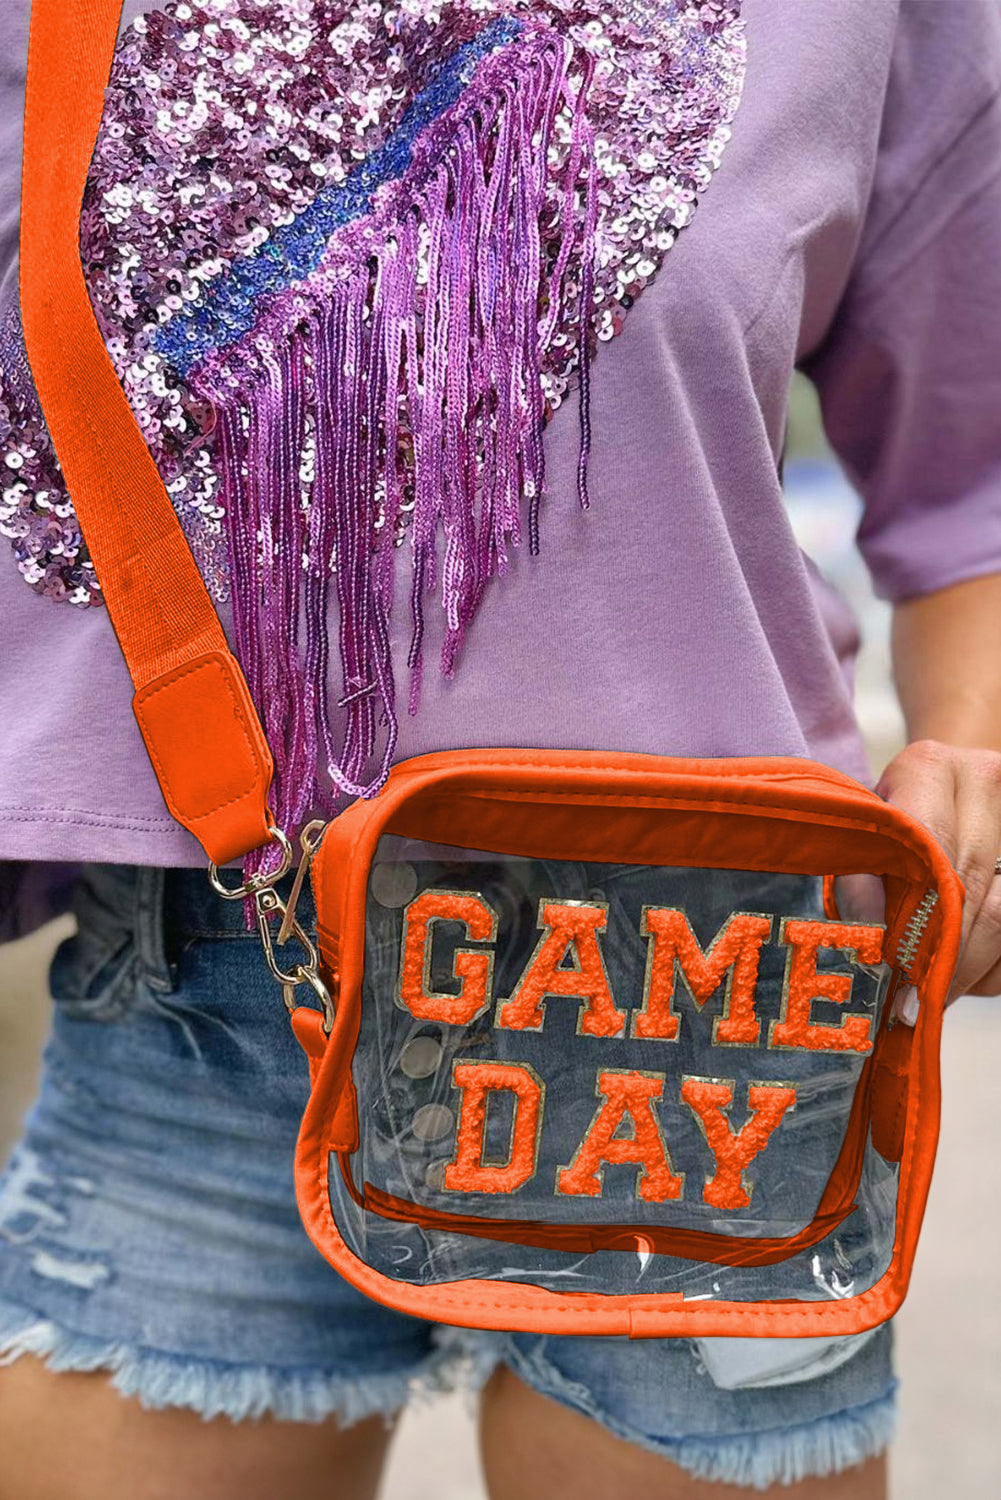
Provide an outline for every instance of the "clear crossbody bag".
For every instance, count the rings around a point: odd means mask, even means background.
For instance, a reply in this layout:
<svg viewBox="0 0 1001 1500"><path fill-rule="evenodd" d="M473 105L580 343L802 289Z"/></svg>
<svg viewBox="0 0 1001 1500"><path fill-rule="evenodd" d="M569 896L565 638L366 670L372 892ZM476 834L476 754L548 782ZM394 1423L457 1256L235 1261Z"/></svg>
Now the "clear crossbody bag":
<svg viewBox="0 0 1001 1500"><path fill-rule="evenodd" d="M928 831L852 780L814 762L776 757L716 760L540 751L468 750L402 762L379 797L359 802L327 827L310 866L319 924L320 971L332 983L330 1008L293 1011L292 1023L311 1060L313 1090L296 1155L299 1202L308 1229L340 1271L371 1295L419 1316L484 1326L595 1333L853 1333L886 1319L904 1295L937 1133L937 1028L956 953L959 881ZM916 1032L892 1018L894 990L906 978L923 998Z"/></svg>

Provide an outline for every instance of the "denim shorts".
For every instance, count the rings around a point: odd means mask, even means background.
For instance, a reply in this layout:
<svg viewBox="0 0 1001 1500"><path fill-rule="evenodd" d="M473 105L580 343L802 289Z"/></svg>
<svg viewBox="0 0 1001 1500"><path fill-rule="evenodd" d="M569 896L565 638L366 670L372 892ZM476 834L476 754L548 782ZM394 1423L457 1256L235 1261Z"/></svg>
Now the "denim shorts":
<svg viewBox="0 0 1001 1500"><path fill-rule="evenodd" d="M421 1322L371 1301L343 1281L312 1246L298 1218L292 1156L309 1085L306 1062L240 905L214 897L202 872L93 864L74 890L78 932L59 947L50 970L53 1010L40 1091L0 1180L0 1362L33 1352L57 1370L109 1370L114 1387L150 1408L185 1407L208 1416L318 1421L335 1414L346 1425L378 1412L389 1418L421 1392L478 1387L503 1363L529 1386L699 1477L758 1489L847 1468L887 1448L896 1418L891 1324L882 1327L837 1369L782 1385L729 1389L717 1384L691 1339L638 1340L473 1332ZM308 925L315 919L306 889L301 910Z"/></svg>

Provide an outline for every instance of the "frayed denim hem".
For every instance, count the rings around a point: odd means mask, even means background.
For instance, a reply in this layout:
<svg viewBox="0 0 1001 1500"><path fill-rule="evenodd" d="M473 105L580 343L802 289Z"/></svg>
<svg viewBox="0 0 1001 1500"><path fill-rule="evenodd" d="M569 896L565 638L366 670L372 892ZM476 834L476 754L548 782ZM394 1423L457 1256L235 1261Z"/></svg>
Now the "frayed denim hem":
<svg viewBox="0 0 1001 1500"><path fill-rule="evenodd" d="M217 1360L192 1358L73 1332L0 1298L0 1367L24 1355L37 1356L53 1371L109 1372L111 1386L124 1397L135 1397L145 1409L189 1408L207 1420L222 1416L236 1422L269 1416L284 1421L318 1423L334 1417L346 1428L376 1414L388 1422L410 1402L456 1389L462 1382L460 1351L450 1348L435 1349L416 1369L350 1377L318 1368L287 1368L228 1363Z"/></svg>
<svg viewBox="0 0 1001 1500"><path fill-rule="evenodd" d="M893 1391L885 1397L805 1424L745 1435L710 1438L686 1438L669 1445L658 1445L658 1450L697 1479L764 1490L776 1485L790 1485L810 1477L826 1477L856 1466L884 1451L893 1440L896 1420L896 1403Z"/></svg>
<svg viewBox="0 0 1001 1500"><path fill-rule="evenodd" d="M596 1405L588 1388L565 1376L537 1351L526 1356L513 1349L507 1357L513 1371L535 1390L596 1421L615 1436L673 1462L696 1479L760 1490L790 1485L808 1478L822 1478L856 1466L886 1450L894 1438L897 1412L895 1379L883 1396L812 1421L739 1434L703 1434L674 1438L653 1438L619 1421Z"/></svg>
<svg viewBox="0 0 1001 1500"><path fill-rule="evenodd" d="M435 1325L431 1335L433 1344L449 1370L461 1371L461 1380L457 1380L452 1389L462 1388L467 1415L476 1420L479 1398L483 1388L498 1366L509 1361L509 1347L510 1335L502 1332L479 1330L453 1325Z"/></svg>

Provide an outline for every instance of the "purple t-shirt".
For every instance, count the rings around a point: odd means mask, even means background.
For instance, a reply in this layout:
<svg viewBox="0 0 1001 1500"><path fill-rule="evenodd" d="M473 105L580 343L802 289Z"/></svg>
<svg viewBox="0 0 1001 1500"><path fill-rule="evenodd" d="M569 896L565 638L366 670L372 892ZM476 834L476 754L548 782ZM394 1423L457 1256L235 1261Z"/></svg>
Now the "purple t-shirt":
<svg viewBox="0 0 1001 1500"><path fill-rule="evenodd" d="M545 432L548 482L538 556L515 550L509 575L489 583L451 682L437 672L441 611L428 612L427 666L419 714L402 714L397 759L444 747L506 745L639 750L681 756L808 755L873 783L852 704L852 661L859 639L850 609L796 544L782 500L781 465L791 373L798 366L818 385L828 436L865 502L858 540L879 595L893 601L1001 569L1001 14L996 0L832 0L827 5L747 0L747 70L727 152L694 217L591 370L590 509L578 509L576 403L565 400ZM203 864L201 847L168 816L130 710L131 686L105 609L57 605L27 587L0 537L0 600L5 636L0 668L0 859ZM29 0L6 0L0 11L0 276L16 279L21 136ZM404 584L391 622L394 661L404 663L411 629ZM152 5L125 0L123 25Z"/></svg>

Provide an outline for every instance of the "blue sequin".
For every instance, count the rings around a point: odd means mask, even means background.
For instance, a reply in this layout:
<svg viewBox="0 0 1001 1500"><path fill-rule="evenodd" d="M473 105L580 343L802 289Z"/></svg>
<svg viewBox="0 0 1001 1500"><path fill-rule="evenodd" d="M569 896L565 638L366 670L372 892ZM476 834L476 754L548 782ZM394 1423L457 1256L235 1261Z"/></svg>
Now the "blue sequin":
<svg viewBox="0 0 1001 1500"><path fill-rule="evenodd" d="M275 228L266 243L232 267L226 276L212 285L204 302L174 317L158 331L153 345L183 377L211 351L236 340L253 325L261 298L308 276L318 265L332 233L369 212L373 194L386 183L399 179L411 164L413 143L424 129L456 103L483 57L513 42L525 28L522 22L506 15L489 24L475 39L459 47L438 71L430 84L412 100L396 129L378 150L352 170L344 182L323 190L292 224Z"/></svg>

